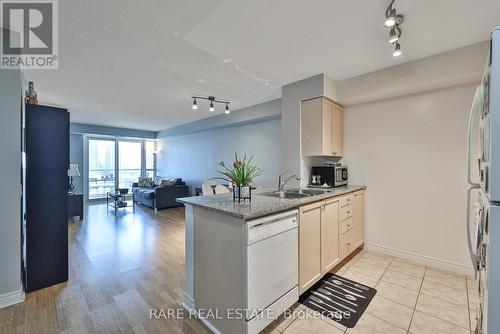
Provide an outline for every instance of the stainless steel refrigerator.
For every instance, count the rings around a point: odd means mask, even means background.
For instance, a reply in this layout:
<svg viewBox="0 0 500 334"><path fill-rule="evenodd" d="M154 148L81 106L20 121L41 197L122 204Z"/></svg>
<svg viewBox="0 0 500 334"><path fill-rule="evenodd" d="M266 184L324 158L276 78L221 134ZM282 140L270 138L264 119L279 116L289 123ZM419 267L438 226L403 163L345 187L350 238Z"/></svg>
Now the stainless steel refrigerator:
<svg viewBox="0 0 500 334"><path fill-rule="evenodd" d="M476 334L495 334L500 333L500 26L492 30L489 55L481 85L477 88L469 118L468 141L468 181L470 185L467 198L468 212L467 228L470 252L478 285L477 295L478 303L476 310L477 325ZM479 127L479 145L477 154L474 153L472 129ZM477 169L477 174L471 171Z"/></svg>

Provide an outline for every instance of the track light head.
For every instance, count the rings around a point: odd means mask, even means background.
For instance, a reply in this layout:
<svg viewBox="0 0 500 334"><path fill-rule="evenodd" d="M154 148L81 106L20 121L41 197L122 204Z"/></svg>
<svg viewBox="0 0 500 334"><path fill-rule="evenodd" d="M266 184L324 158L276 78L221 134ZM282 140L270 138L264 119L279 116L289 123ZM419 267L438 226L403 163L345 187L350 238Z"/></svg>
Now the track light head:
<svg viewBox="0 0 500 334"><path fill-rule="evenodd" d="M402 53L401 48L399 43L396 43L395 45L395 49L393 53L394 58L395 57L397 57L401 56Z"/></svg>
<svg viewBox="0 0 500 334"><path fill-rule="evenodd" d="M226 104L225 109L225 114L230 114L229 106L227 102Z"/></svg>
<svg viewBox="0 0 500 334"><path fill-rule="evenodd" d="M398 26L394 26L396 27L391 28L390 32L390 36L388 41L391 45L392 44L398 41L401 35L401 30Z"/></svg>
<svg viewBox="0 0 500 334"><path fill-rule="evenodd" d="M384 25L385 27L390 28L394 26L395 26L396 22L396 21L395 17L391 16L390 16L385 20Z"/></svg>
<svg viewBox="0 0 500 334"><path fill-rule="evenodd" d="M193 103L192 108L193 110L197 110L198 108L196 98L193 98Z"/></svg>

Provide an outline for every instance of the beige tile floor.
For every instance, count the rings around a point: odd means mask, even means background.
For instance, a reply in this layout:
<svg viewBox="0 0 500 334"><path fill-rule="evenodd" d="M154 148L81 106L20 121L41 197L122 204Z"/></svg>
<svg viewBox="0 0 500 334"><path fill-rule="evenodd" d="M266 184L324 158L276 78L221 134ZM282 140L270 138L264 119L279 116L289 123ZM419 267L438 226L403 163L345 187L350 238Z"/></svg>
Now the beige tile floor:
<svg viewBox="0 0 500 334"><path fill-rule="evenodd" d="M463 275L459 275L401 259L370 251L361 251L336 273L377 289L376 295L354 328L349 329L327 318L320 315L300 304L296 304L293 308L293 317L277 320L268 327L265 332L275 334L315 333L384 334L470 334L475 325L474 314L476 300L475 296L476 284L473 280Z"/></svg>

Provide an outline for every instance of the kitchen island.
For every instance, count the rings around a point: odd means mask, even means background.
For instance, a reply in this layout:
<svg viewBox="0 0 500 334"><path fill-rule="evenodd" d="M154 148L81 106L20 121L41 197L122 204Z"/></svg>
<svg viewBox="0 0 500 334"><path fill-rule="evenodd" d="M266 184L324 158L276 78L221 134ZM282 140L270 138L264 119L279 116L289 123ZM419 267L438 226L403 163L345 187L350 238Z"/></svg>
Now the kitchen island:
<svg viewBox="0 0 500 334"><path fill-rule="evenodd" d="M232 194L190 197L177 199L185 205L185 256L186 284L184 307L191 313L196 314L214 333L258 333L276 317L298 300L298 296L341 260L340 254L347 256L344 247L340 244L343 233L346 247L348 243L359 246L359 241L352 242L350 223L353 217L350 208L356 194L364 194L365 186L346 186L325 191L316 191L312 194L288 198L275 197L271 192L254 193L251 202L234 203ZM328 259L328 263L324 265L322 258ZM322 229L329 239L324 239Z"/></svg>

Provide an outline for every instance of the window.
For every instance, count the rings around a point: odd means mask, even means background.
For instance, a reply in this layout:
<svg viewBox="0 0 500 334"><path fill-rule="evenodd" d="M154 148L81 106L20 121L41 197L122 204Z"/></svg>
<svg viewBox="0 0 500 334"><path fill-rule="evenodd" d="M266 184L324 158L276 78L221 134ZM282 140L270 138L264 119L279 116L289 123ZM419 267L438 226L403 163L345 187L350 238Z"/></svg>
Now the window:
<svg viewBox="0 0 500 334"><path fill-rule="evenodd" d="M156 143L153 141L145 141L145 176L153 178L155 173L156 157L155 158Z"/></svg>
<svg viewBox="0 0 500 334"><path fill-rule="evenodd" d="M88 178L88 200L106 198L108 192L112 192L117 188L127 188L131 189L133 183L138 181L138 179L142 174L152 178L155 174L156 163L154 154L156 146L154 141L96 138L88 138L88 168L87 172Z"/></svg>
<svg viewBox="0 0 500 334"><path fill-rule="evenodd" d="M88 199L94 199L106 197L107 192L113 191L115 188L115 177L116 173L115 168L115 140L95 140L93 139L88 141L88 147L89 151L88 156Z"/></svg>
<svg viewBox="0 0 500 334"><path fill-rule="evenodd" d="M118 166L119 167L118 174L119 179L118 186L120 188L129 188L131 191L132 183L137 182L139 177L141 176L141 142L123 141L119 141L118 144L119 163Z"/></svg>

